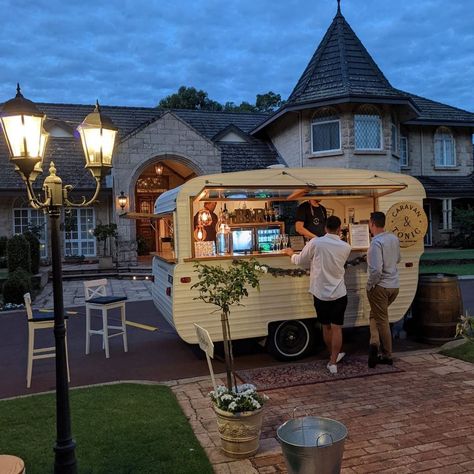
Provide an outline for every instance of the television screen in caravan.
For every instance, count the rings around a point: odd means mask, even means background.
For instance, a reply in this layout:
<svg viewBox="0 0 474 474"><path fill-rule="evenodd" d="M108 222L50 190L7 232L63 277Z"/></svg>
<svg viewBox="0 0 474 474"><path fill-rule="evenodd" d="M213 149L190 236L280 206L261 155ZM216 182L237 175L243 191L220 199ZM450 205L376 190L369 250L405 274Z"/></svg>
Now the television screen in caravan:
<svg viewBox="0 0 474 474"><path fill-rule="evenodd" d="M253 251L253 229L232 229L232 248L234 253L245 253Z"/></svg>

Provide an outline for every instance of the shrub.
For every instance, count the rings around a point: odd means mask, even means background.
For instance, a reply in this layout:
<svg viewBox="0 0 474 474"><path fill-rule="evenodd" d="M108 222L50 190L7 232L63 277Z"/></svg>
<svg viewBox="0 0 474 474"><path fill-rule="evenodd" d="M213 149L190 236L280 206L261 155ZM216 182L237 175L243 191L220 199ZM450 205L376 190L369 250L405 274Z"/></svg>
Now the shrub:
<svg viewBox="0 0 474 474"><path fill-rule="evenodd" d="M31 275L23 269L19 268L10 274L8 278L4 283L3 288L3 293L4 303L22 304L24 302L23 297L24 294L31 291Z"/></svg>
<svg viewBox="0 0 474 474"><path fill-rule="evenodd" d="M0 239L0 258L2 257L6 257L7 253L7 249L8 237L5 236L1 236Z"/></svg>
<svg viewBox="0 0 474 474"><path fill-rule="evenodd" d="M27 272L31 272L31 266L30 247L28 242L23 235L16 235L9 239L7 246L8 264L8 269L9 273L13 273L16 269L21 268Z"/></svg>
<svg viewBox="0 0 474 474"><path fill-rule="evenodd" d="M28 231L23 233L24 237L25 237L29 244L30 249L31 265L31 273L36 275L39 271L40 261L40 242L37 236L32 231Z"/></svg>

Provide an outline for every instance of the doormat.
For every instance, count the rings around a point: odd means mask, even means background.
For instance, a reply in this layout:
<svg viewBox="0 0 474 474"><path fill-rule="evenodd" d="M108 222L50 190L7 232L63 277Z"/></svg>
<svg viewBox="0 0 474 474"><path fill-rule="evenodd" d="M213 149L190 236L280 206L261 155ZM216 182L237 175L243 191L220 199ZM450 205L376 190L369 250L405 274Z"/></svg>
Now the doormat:
<svg viewBox="0 0 474 474"><path fill-rule="evenodd" d="M330 374L327 368L328 360L320 360L304 363L295 363L284 365L244 370L237 371L237 376L245 383L251 383L257 386L259 390L269 390L273 389L335 381L352 378L363 377L382 374L403 372L403 370L395 366L383 365L378 365L372 369L368 368L367 356L350 356L346 355L342 361L338 364L338 373L334 375Z"/></svg>

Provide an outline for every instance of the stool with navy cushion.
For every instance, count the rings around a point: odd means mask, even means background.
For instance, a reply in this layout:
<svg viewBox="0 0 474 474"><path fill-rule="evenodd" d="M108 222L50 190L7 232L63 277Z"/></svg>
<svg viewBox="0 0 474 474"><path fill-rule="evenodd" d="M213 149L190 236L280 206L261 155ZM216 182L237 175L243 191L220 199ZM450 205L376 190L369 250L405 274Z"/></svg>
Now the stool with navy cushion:
<svg viewBox="0 0 474 474"><path fill-rule="evenodd" d="M109 338L116 336L123 335L124 352L128 352L128 348L126 328L125 306L126 296L107 296L107 279L98 279L100 280L84 281L86 309L86 354L90 354L90 335L101 335L103 340L103 348L105 348L106 358L110 357L109 348ZM91 329L91 310L99 310L102 314L102 329L95 330ZM108 324L108 311L116 308L120 308L121 322L120 326ZM118 330L112 334L109 333L109 329Z"/></svg>
<svg viewBox="0 0 474 474"><path fill-rule="evenodd" d="M55 358L55 347L45 347L35 349L35 330L44 329L54 329L54 311L44 311L32 310L31 303L31 296L29 292L24 295L24 300L28 321L28 351L27 374L27 388L30 388L31 384L32 371L33 361L38 359ZM67 340L67 330L66 333L65 343L66 353L66 361L68 377L68 381L70 381L70 377L68 357ZM67 329L67 315L64 316L66 329Z"/></svg>

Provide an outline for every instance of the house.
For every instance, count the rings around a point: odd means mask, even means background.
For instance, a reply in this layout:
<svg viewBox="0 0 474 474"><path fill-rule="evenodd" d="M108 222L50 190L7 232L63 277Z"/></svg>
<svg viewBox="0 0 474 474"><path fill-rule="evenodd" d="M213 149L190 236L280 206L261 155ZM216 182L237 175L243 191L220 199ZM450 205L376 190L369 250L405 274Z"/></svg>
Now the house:
<svg viewBox="0 0 474 474"><path fill-rule="evenodd" d="M112 174L105 179L98 201L93 207L69 209L63 238L65 254L97 256L98 248L92 232L97 223L117 222L120 237L119 259L122 264L137 262L137 241L141 253L152 252L169 233L163 220L156 229L146 215L152 213L155 198L164 191L177 186L196 175L262 168L278 163L293 167L339 167L399 171L418 177L428 191L425 206L430 224L426 245L448 242L454 226L453 209L474 204L473 149L474 114L397 89L391 85L349 25L338 6L336 15L284 106L272 114L219 112L198 110L164 110L140 107L102 107L102 111L111 118L119 130ZM53 160L64 183L73 186L73 196L91 195L96 185L84 165L83 153L75 128L94 107L83 104L36 104L47 115L50 138L43 169L47 170L49 161ZM24 185L8 161L7 149L2 135L0 139L0 223L3 236L21 232L31 225L39 226L42 234L42 257L47 258L49 254L46 236L47 223L44 214L28 207ZM122 191L129 199L123 211L136 219L118 219L122 211L118 199ZM39 191L45 174L34 183Z"/></svg>

